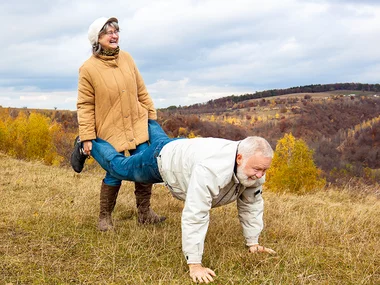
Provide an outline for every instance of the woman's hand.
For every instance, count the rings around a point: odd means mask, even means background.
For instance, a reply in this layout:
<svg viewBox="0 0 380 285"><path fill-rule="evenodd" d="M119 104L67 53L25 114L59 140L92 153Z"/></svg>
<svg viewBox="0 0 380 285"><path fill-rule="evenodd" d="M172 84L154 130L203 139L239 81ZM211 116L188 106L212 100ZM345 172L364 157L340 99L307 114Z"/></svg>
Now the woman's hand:
<svg viewBox="0 0 380 285"><path fill-rule="evenodd" d="M91 155L92 145L92 141L84 141L83 144L83 150L85 154L89 156Z"/></svg>

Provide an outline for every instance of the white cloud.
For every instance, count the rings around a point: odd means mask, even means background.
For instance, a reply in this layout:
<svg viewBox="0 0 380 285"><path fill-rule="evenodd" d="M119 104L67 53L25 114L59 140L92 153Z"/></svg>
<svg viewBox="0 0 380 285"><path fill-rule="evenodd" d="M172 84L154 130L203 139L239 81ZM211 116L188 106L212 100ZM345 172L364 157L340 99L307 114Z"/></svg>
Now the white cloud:
<svg viewBox="0 0 380 285"><path fill-rule="evenodd" d="M234 91L237 91L236 95L240 94L251 93L254 91L240 88L225 86L200 86L193 83L188 78L184 78L177 81L170 81L161 79L154 83L147 86L148 89L154 101L157 108L167 107L173 105L177 106L180 105L189 105L199 103L204 103L210 100L234 94ZM183 102L182 104L178 104L178 102Z"/></svg>
<svg viewBox="0 0 380 285"><path fill-rule="evenodd" d="M18 91L14 88L0 88L0 106L5 107L24 107L31 108L48 109L52 109L56 107L59 109L76 110L77 91L54 91L48 92L46 91L42 91L35 87L27 87Z"/></svg>
<svg viewBox="0 0 380 285"><path fill-rule="evenodd" d="M118 16L121 29L120 47L130 52L134 58L157 106L184 105L207 101L216 97L249 93L259 90L275 88L284 88L306 84L349 82L378 83L380 76L380 55L378 51L380 27L380 5L378 1L308 0L261 1L257 0L165 0L117 1L106 5L101 0L37 0L33 1L21 0L16 3L4 2L0 3L0 23L3 28L0 49L0 105L22 107L26 104L42 108L46 106L68 109L75 109L77 79L79 66L90 56L90 46L87 39L87 30L92 21L101 16Z"/></svg>

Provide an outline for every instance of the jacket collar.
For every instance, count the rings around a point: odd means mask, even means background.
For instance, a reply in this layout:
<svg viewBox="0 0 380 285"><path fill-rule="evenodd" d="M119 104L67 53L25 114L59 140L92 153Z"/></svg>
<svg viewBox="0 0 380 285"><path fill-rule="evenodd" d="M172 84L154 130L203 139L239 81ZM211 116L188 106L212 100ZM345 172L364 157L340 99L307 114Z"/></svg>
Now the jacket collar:
<svg viewBox="0 0 380 285"><path fill-rule="evenodd" d="M102 62L106 65L107 65L111 67L117 67L118 65L118 54L113 56L99 55L93 55L94 57Z"/></svg>

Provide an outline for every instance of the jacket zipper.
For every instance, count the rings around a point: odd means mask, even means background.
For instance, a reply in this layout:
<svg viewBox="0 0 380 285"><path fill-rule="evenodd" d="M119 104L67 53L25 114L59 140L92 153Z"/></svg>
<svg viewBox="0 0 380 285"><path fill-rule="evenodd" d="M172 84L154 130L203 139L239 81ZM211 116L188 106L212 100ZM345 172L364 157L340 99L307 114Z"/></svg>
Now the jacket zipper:
<svg viewBox="0 0 380 285"><path fill-rule="evenodd" d="M219 200L214 206L215 208L229 193L229 191L227 191L224 196L220 199ZM237 184L234 191L234 195L237 195L238 194L239 186L241 184Z"/></svg>

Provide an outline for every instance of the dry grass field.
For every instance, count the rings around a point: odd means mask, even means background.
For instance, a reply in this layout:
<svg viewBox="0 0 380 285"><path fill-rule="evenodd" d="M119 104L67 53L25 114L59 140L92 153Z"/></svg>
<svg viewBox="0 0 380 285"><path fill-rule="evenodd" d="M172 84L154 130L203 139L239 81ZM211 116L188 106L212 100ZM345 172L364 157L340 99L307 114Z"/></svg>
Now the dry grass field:
<svg viewBox="0 0 380 285"><path fill-rule="evenodd" d="M0 284L192 284L181 250L180 220L182 203L175 200L162 185L155 186L152 204L156 211L167 216L165 223L158 226L141 226L137 224L132 184L124 181L114 214L117 231L103 234L97 230L98 199L100 183L104 173L98 169L84 171L80 176L70 169L46 166L41 163L20 161L0 154ZM285 194L281 195L265 192L265 228L261 238L261 243L279 252L275 256L247 254L237 217L235 204L212 210L210 227L205 248L204 264L216 270L216 284L380 284L380 201L376 195L348 188L337 191L333 189L322 192L301 196Z"/></svg>

